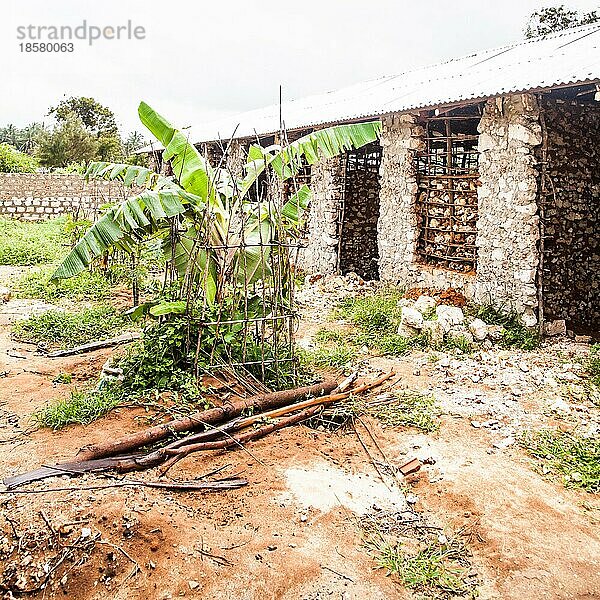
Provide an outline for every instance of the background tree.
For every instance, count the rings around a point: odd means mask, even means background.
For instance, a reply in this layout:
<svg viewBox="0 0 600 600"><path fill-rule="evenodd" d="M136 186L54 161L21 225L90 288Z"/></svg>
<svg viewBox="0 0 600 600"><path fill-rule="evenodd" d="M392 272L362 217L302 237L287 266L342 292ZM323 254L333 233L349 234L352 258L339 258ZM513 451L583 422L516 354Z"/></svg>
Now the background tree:
<svg viewBox="0 0 600 600"><path fill-rule="evenodd" d="M65 123L73 114L79 119L87 131L96 137L97 141L96 155L92 159L103 161L115 161L122 160L124 155L121 138L118 129L113 111L91 97L72 97L61 101L56 107L51 107L48 114L54 116L58 123Z"/></svg>
<svg viewBox="0 0 600 600"><path fill-rule="evenodd" d="M527 24L525 31L525 37L529 39L534 37L547 35L551 33L578 26L594 23L600 21L600 15L597 11L593 11L586 13L581 13L577 11L565 8L564 4L556 7L545 7L532 13Z"/></svg>
<svg viewBox="0 0 600 600"><path fill-rule="evenodd" d="M19 151L9 144L4 143L0 143L0 172L7 173L22 172L35 172L38 166L36 159L29 155Z"/></svg>
<svg viewBox="0 0 600 600"><path fill-rule="evenodd" d="M12 145L19 151L32 154L39 136L44 129L44 124L34 122L23 128L19 128L12 124L0 128L0 143L6 143Z"/></svg>
<svg viewBox="0 0 600 600"><path fill-rule="evenodd" d="M97 158L99 154L99 139L87 129L81 119L75 113L70 113L50 131L44 131L38 138L37 154L41 165L48 167L64 167L75 162L88 162Z"/></svg>

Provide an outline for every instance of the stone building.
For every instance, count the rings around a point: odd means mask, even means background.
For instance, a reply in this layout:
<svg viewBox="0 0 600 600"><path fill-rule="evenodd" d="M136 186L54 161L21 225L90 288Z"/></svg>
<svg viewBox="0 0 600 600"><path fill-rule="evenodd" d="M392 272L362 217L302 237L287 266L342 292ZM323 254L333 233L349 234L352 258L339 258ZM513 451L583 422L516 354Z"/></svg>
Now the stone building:
<svg viewBox="0 0 600 600"><path fill-rule="evenodd" d="M526 324L533 326L545 319L565 319L572 329L598 332L600 319L600 24L594 24L480 53L448 62L255 111L207 126L198 138L206 151L236 166L240 148L257 138L271 143L281 131L280 113L290 140L318 128L335 124L381 119L382 131L380 141L338 158L320 162L307 169L303 177L311 182L312 196L307 243L300 261L306 270L326 274L355 272L365 278L386 280L406 287L456 288L475 301L518 313ZM227 137L235 128L236 136L226 157L214 140Z"/></svg>

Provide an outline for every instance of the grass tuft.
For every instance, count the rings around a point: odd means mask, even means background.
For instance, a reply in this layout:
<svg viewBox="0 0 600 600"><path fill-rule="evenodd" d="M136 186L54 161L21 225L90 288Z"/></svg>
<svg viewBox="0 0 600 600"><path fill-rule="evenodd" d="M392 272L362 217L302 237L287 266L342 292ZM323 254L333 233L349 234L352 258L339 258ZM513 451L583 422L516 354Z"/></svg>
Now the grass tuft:
<svg viewBox="0 0 600 600"><path fill-rule="evenodd" d="M401 310L399 303L402 298L402 292L398 289L389 287L378 290L375 294L342 299L336 311L336 315L360 327L363 331L381 334L386 333L395 333L400 322Z"/></svg>
<svg viewBox="0 0 600 600"><path fill-rule="evenodd" d="M393 391L393 398L380 403L374 404L367 409L368 413L377 418L385 425L394 426L412 426L426 432L432 432L439 429L439 410L433 396L427 396L414 391Z"/></svg>
<svg viewBox="0 0 600 600"><path fill-rule="evenodd" d="M55 401L32 415L32 419L38 426L59 429L70 424L87 424L97 419L116 407L121 401L120 393L110 385L99 391L71 391L70 396L65 399Z"/></svg>
<svg viewBox="0 0 600 600"><path fill-rule="evenodd" d="M460 596L473 598L477 595L473 585L469 578L469 568L464 563L464 556L467 552L463 544L455 538L442 543L435 541L420 545L416 553L405 551L401 543L392 544L383 542L375 548L376 560L378 566L397 576L402 584L408 588L426 594L425 598L440 599L455 596Z"/></svg>
<svg viewBox="0 0 600 600"><path fill-rule="evenodd" d="M505 348L517 348L528 351L533 350L539 346L541 340L538 332L523 325L518 316L513 313L506 313L490 304L478 306L473 312L473 317L479 318L489 325L499 325L503 327L504 331L502 337L498 343Z"/></svg>
<svg viewBox="0 0 600 600"><path fill-rule="evenodd" d="M590 376L590 380L593 385L600 387L600 344L598 343L591 346L588 358L585 364L586 371Z"/></svg>
<svg viewBox="0 0 600 600"><path fill-rule="evenodd" d="M557 476L561 476L566 487L575 488L581 488L592 493L600 493L600 436L586 437L578 436L572 433L547 429L549 430L533 431L527 432L521 436L520 443L532 457L538 460L539 465L543 473Z"/></svg>
<svg viewBox="0 0 600 600"><path fill-rule="evenodd" d="M128 318L118 314L113 307L105 306L86 308L76 314L58 310L52 310L19 322L13 326L12 333L16 339L27 342L63 348L72 347L92 341L108 338L123 330L130 322Z"/></svg>
<svg viewBox="0 0 600 600"><path fill-rule="evenodd" d="M111 284L102 274L85 271L71 278L50 282L50 278L54 270L54 266L44 266L23 275L14 285L18 297L27 298L41 299L47 302L52 302L63 298L77 301L90 300L96 301L107 298L111 292Z"/></svg>
<svg viewBox="0 0 600 600"><path fill-rule="evenodd" d="M53 262L58 260L64 255L69 243L68 237L65 231L65 217L39 222L27 222L4 218L0 218L0 264L5 265L25 266Z"/></svg>

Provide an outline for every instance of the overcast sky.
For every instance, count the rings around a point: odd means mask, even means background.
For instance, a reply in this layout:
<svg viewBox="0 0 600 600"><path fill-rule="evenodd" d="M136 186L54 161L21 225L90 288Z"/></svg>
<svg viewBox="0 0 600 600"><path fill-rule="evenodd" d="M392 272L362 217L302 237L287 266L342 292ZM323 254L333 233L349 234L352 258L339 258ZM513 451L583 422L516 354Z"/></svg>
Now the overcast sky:
<svg viewBox="0 0 600 600"><path fill-rule="evenodd" d="M521 39L528 15L536 9L561 2L526 0L305 0L139 0L97 0L89 3L78 0L11 0L0 3L0 71L2 86L0 97L0 126L11 122L19 126L44 119L49 107L69 96L92 96L112 109L123 131L142 130L137 120L136 106L142 98L180 127L277 102L279 85L283 85L283 100L325 91L386 74L396 74L416 67ZM144 40L98 40L90 47L86 41L75 40L73 53L38 54L21 52L17 35L17 26L80 26L85 18L89 26L116 26L128 23L146 28ZM587 11L598 8L598 0L564 0L569 7Z"/></svg>

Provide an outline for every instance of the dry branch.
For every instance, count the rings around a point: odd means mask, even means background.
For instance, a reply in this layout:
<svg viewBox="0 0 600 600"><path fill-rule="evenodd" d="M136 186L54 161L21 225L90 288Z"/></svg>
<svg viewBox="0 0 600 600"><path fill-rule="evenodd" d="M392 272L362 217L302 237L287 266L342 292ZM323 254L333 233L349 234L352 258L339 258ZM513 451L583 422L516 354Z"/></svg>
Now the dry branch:
<svg viewBox="0 0 600 600"><path fill-rule="evenodd" d="M356 376L348 378L338 386L335 382L327 382L318 386L312 386L253 397L215 409L204 411L190 417L146 430L119 440L88 448L86 455L100 457L41 467L34 471L5 479L4 484L11 489L33 481L59 475L114 470L121 472L146 469L163 464L166 470L182 458L193 452L241 447L246 443L263 437L275 431L304 421L316 415L324 405L345 399L354 394L361 393L380 385L394 375L393 370L372 382L348 390ZM173 442L147 454L136 454L107 456L106 452L113 453L142 446L161 439L174 432L217 423L231 416L238 417L223 424ZM230 433L270 419L279 419L234 436ZM290 404L293 400L334 390L328 395L314 397ZM247 417L239 417L243 411L248 409L264 411ZM224 435L225 439L213 439Z"/></svg>
<svg viewBox="0 0 600 600"><path fill-rule="evenodd" d="M104 348L111 347L132 342L137 340L141 337L140 333L135 332L123 334L117 337L105 340L93 342L79 346L70 349L54 351L46 354L46 357L51 358L55 358L69 356Z"/></svg>
<svg viewBox="0 0 600 600"><path fill-rule="evenodd" d="M201 426L209 425L233 418L248 410L264 411L287 404L301 398L309 396L320 396L334 390L338 383L334 381L328 381L321 384L255 396L234 402L228 402L222 406L195 413L182 419L176 420L125 436L121 439L83 447L78 455L81 462L116 455L124 452L128 452L164 439L175 433L192 430Z"/></svg>

